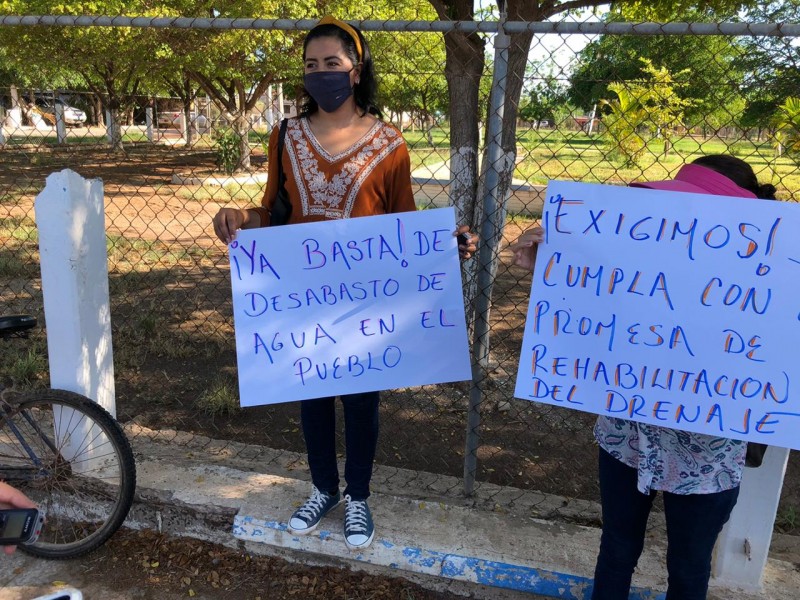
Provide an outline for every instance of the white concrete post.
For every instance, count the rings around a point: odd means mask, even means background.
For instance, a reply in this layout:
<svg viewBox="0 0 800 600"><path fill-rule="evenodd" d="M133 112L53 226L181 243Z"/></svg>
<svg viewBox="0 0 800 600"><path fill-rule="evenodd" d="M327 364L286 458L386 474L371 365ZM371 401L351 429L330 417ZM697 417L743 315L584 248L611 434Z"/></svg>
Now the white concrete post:
<svg viewBox="0 0 800 600"><path fill-rule="evenodd" d="M13 84L9 88L11 99L11 107L6 118L8 127L12 130L12 134L22 126L22 115L17 87Z"/></svg>
<svg viewBox="0 0 800 600"><path fill-rule="evenodd" d="M276 118L274 122L279 123L284 117L284 102L283 87L281 82L277 86L277 99L276 97L277 113Z"/></svg>
<svg viewBox="0 0 800 600"><path fill-rule="evenodd" d="M6 143L4 129L6 117L5 107L0 106L0 147Z"/></svg>
<svg viewBox="0 0 800 600"><path fill-rule="evenodd" d="M22 112L20 107L12 107L8 112L6 119L6 123L12 131L12 133L16 130L22 127Z"/></svg>
<svg viewBox="0 0 800 600"><path fill-rule="evenodd" d="M274 121L273 110L274 99L273 94L273 86L269 85L266 92L265 97L266 98L265 105L264 115L267 123L267 129L271 132L273 125Z"/></svg>
<svg viewBox="0 0 800 600"><path fill-rule="evenodd" d="M199 116L199 112L198 107L196 102L192 103L192 108L190 112L190 121L188 124L187 129L191 129L193 140L197 141L197 137L200 135Z"/></svg>
<svg viewBox="0 0 800 600"><path fill-rule="evenodd" d="M57 142L61 144L66 142L66 126L64 114L64 106L60 103L56 103L54 112L56 124Z"/></svg>
<svg viewBox="0 0 800 600"><path fill-rule="evenodd" d="M35 198L35 217L38 230L41 269L51 386L91 397L115 416L115 396L103 189L102 180L85 180L72 170L65 170L48 176L45 189Z"/></svg>
<svg viewBox="0 0 800 600"><path fill-rule="evenodd" d="M181 111L178 120L178 126L182 140L185 142L188 140L188 132L187 128L188 126L185 115L183 111Z"/></svg>
<svg viewBox="0 0 800 600"><path fill-rule="evenodd" d="M593 106L589 122L587 133L587 135L591 136L593 132L594 126L594 122L596 117L596 113L597 103L594 103Z"/></svg>
<svg viewBox="0 0 800 600"><path fill-rule="evenodd" d="M768 447L762 465L757 468L745 468L737 503L717 542L712 569L712 585L753 590L760 588L764 568L766 564L789 453L788 448Z"/></svg>
<svg viewBox="0 0 800 600"><path fill-rule="evenodd" d="M114 123L111 117L112 116L110 111L106 109L105 113L106 127L106 137L109 144L113 144L113 131Z"/></svg>
<svg viewBox="0 0 800 600"><path fill-rule="evenodd" d="M146 120L146 132L147 140L152 143L154 139L153 130L153 108L148 106L145 110Z"/></svg>

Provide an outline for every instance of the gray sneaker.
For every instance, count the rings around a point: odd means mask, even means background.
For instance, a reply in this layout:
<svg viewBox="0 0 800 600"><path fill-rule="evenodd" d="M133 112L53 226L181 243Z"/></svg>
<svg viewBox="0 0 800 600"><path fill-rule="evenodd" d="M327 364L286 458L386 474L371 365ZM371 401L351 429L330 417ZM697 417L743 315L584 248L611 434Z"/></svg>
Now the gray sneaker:
<svg viewBox="0 0 800 600"><path fill-rule="evenodd" d="M313 485L311 495L302 506L295 511L291 517L288 524L288 530L292 533L298 535L304 535L313 532L317 527L324 516L329 512L338 506L341 501L341 497L339 493L334 496L321 491Z"/></svg>

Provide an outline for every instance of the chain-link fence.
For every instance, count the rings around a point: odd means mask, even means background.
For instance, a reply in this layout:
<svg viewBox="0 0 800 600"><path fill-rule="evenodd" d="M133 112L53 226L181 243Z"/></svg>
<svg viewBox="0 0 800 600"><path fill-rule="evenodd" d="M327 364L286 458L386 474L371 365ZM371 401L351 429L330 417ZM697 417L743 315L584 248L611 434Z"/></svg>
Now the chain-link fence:
<svg viewBox="0 0 800 600"><path fill-rule="evenodd" d="M429 3L404 2L395 9L375 8L362 24L375 56L383 115L402 130L411 152L415 196L420 207L457 204L461 220L479 231L488 219L499 224L499 242L486 269L492 302L477 319L488 322L488 355L481 356L482 374L477 381L398 390L383 394L378 464L388 478L413 479L432 494L460 494L465 487L505 510L523 507L534 515L597 520L593 416L512 397L531 276L513 265L506 247L541 214L543 185L552 178L623 185L634 180L667 178L685 163L703 154L729 153L749 161L762 182L775 184L781 201L800 201L800 82L796 27L705 24L631 27L613 10L601 24L564 23L558 24L510 22L504 77L493 84L497 21L440 21ZM0 289L4 312L43 313L33 203L48 174L66 167L104 181L118 418L142 433L175 429L175 440L193 447L214 437L213 449L264 461L304 450L296 402L238 410L228 259L210 224L220 206L258 206L265 187L266 142L273 126L283 116L295 114L301 71L299 43L316 20L253 21L83 18L56 27L54 19L4 17L0 29L2 132L0 155ZM28 348L1 347L3 369L31 385L47 385L45 339L41 333ZM494 192L501 200L492 214L485 213L487 133L494 118L500 150ZM779 523L790 529L800 501L800 484L794 455L787 475ZM504 89L502 114L492 112L491 90Z"/></svg>

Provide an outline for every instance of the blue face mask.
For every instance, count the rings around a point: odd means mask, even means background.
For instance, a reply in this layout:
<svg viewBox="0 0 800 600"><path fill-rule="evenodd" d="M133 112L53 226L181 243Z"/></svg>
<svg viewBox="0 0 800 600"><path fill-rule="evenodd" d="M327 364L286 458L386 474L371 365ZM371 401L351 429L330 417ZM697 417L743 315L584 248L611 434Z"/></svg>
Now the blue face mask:
<svg viewBox="0 0 800 600"><path fill-rule="evenodd" d="M350 71L321 71L304 74L304 85L306 90L322 110L328 113L336 111L354 92L350 82Z"/></svg>

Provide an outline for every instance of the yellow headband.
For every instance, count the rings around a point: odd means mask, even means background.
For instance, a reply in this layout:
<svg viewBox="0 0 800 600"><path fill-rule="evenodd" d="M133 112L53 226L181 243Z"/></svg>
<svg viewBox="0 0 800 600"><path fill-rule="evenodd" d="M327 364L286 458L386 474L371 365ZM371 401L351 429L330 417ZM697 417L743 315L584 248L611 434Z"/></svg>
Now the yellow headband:
<svg viewBox="0 0 800 600"><path fill-rule="evenodd" d="M359 61L363 60L363 51L359 37L355 29L346 23L332 16L328 15L321 19L315 27L328 24L336 26L348 34L353 40L355 44Z"/></svg>

